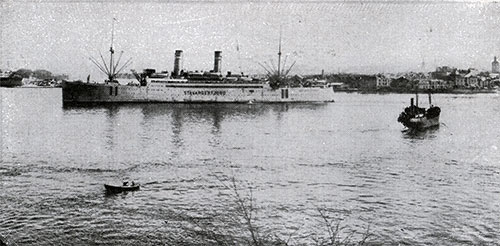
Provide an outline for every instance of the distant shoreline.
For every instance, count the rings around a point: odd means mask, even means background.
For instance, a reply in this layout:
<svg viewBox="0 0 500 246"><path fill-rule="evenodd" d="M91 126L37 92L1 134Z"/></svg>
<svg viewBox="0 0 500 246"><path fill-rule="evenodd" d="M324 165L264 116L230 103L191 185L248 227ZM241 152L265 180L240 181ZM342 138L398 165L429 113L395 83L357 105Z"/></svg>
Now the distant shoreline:
<svg viewBox="0 0 500 246"><path fill-rule="evenodd" d="M342 89L336 89L335 92L357 93L362 94L415 94L416 92L415 91L397 90L380 90L372 89L368 90L364 89L356 90L350 89L346 90ZM496 89L476 89L472 90L468 89L454 89L450 90L442 90L430 91L430 93L435 94L487 94L496 93L499 91ZM425 90L419 90L418 93L425 94L429 93L429 91Z"/></svg>
<svg viewBox="0 0 500 246"><path fill-rule="evenodd" d="M59 86L60 87L48 86L19 86L17 87L1 87L4 88L12 88L29 89L46 89L59 88L63 88Z"/></svg>
<svg viewBox="0 0 500 246"><path fill-rule="evenodd" d="M392 89L360 89L334 89L335 92L355 93L364 94L415 94L415 92L411 91ZM431 91L432 94L489 94L496 93L500 90L496 89L473 89L475 90L467 89L453 89L451 90L441 90ZM11 88L34 89L50 89L63 88L59 86L54 87L52 86L19 86L17 87L0 87L3 88ZM425 94L429 93L429 91L423 90L419 90L418 93Z"/></svg>

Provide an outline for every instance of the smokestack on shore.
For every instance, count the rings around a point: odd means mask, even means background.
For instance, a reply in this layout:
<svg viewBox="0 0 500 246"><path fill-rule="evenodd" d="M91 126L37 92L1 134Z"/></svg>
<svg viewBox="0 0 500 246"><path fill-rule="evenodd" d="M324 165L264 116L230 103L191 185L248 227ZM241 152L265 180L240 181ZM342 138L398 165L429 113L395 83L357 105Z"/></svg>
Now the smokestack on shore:
<svg viewBox="0 0 500 246"><path fill-rule="evenodd" d="M214 72L219 73L221 72L221 61L222 57L221 55L221 51L215 51L214 60Z"/></svg>
<svg viewBox="0 0 500 246"><path fill-rule="evenodd" d="M182 55L183 50L176 50L175 53L175 58L174 65L173 76L179 76L180 74L180 70Z"/></svg>

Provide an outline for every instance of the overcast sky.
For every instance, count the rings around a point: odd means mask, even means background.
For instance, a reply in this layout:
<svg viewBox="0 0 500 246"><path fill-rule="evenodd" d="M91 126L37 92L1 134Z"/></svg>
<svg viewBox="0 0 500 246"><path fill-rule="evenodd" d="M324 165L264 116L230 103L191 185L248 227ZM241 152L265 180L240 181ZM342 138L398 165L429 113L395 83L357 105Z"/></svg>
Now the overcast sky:
<svg viewBox="0 0 500 246"><path fill-rule="evenodd" d="M264 73L258 62L276 66L281 25L282 35L283 58L287 56L287 66L296 61L292 73L308 74L324 72L359 72L366 73L432 70L437 66L446 65L462 68L474 67L483 70L490 70L493 56L500 56L500 4L481 2L416 2L378 1L374 2L276 1L214 1L203 3L180 1L169 2L149 1L101 1L96 3L89 1L2 1L1 3L1 54L0 68L18 69L23 67L33 69L46 69L56 73L67 73L74 79L85 79L88 74L99 75L98 69L88 60L90 56L98 58L100 50L108 61L113 18L116 18L114 47L117 52L124 51L122 61L131 57L133 62L129 68L140 70L147 68L172 71L175 49L184 49L184 68L191 70L210 70L213 66L213 51L222 50L222 71Z"/></svg>

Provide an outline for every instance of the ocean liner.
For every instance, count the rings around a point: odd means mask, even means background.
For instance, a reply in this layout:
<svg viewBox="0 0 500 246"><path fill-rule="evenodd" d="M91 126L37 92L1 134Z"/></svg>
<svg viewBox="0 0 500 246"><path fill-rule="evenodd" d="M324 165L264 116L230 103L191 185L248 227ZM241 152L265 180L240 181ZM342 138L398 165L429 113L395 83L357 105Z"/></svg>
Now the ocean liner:
<svg viewBox="0 0 500 246"><path fill-rule="evenodd" d="M64 82L62 86L63 104L82 103L109 103L142 102L171 102L194 103L210 102L233 103L254 103L311 102L333 102L334 90L326 83L289 83L286 77L289 71L280 70L279 65L281 57L281 40L278 56L278 68L273 75L268 69L269 75L265 78L254 78L241 74L232 74L228 71L225 76L221 71L222 51L215 51L213 70L207 72L191 71L185 71L181 69L183 50L175 50L174 68L172 72L157 72L153 69L146 69L140 74L132 70L139 83L119 84L116 76L128 65L130 60L120 66L121 54L116 63L112 62L114 58L113 37L110 49L110 65L103 63L99 64L96 59L90 59L108 78L102 83L91 83L87 77L87 82Z"/></svg>

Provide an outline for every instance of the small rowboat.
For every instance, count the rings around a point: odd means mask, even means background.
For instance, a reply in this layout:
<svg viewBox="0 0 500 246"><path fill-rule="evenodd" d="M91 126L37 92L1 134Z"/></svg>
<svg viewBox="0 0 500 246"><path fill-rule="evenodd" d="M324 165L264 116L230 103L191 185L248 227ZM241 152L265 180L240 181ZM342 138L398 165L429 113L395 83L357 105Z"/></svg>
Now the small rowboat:
<svg viewBox="0 0 500 246"><path fill-rule="evenodd" d="M140 184L130 183L132 184L125 184L120 186L105 184L104 185L108 193L117 193L131 191L135 191L140 189Z"/></svg>

